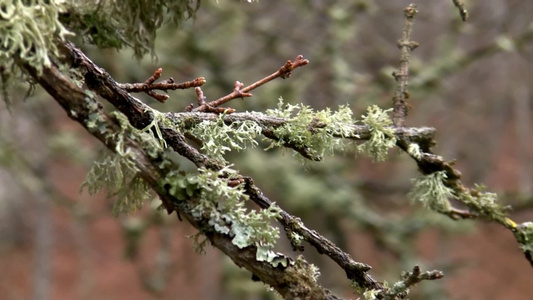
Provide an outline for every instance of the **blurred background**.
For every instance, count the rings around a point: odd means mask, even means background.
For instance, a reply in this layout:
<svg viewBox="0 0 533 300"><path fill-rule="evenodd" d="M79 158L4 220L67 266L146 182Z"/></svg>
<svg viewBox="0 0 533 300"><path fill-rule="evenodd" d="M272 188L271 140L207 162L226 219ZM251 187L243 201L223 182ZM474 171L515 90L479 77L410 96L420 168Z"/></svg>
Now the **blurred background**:
<svg viewBox="0 0 533 300"><path fill-rule="evenodd" d="M92 197L79 188L102 146L77 124L68 119L60 107L38 87L30 98L23 89L12 95L12 114L0 104L0 287L0 299L248 299L274 299L273 294L213 248L207 247L206 254L196 254L190 236L197 232L189 224L156 212L157 200L132 215L112 216L113 199L102 193ZM162 66L164 79L171 76L178 82L205 76L204 93L210 101L231 92L236 79L247 85L277 70L286 60L301 54L311 63L293 72L291 79L277 80L253 91L254 97L229 103L239 111L262 111L276 106L279 97L290 103L304 103L318 109L349 104L357 118L372 104L390 108L395 83L390 73L398 67L400 54L396 45L403 27L403 9L412 1L327 1L311 0L246 2L223 0L203 1L195 20L186 21L178 31L172 23L159 31L154 60L148 57L137 64L130 51L102 50L77 43L91 59L108 71L118 82L142 82ZM227 156L243 174L252 176L263 191L289 213L301 217L308 227L319 231L360 261L372 265L371 276L394 283L401 272L419 264L424 269L443 269L446 278L435 282L425 282L413 289L413 299L533 299L533 272L510 232L499 226L481 221L453 221L412 204L407 195L411 187L411 179L419 176L415 163L395 149L386 163L375 163L352 154L342 154L302 166L288 150L263 151L267 143L252 150ZM533 2L517 0L466 0L471 19L463 23L451 0L420 1L412 38L421 45L412 53L408 126L431 126L437 128L435 153L455 162L466 185L486 184L489 190L498 193L502 202L513 206L512 219L520 223L533 219ZM306 245L305 257L321 269L320 283L342 296L356 300L342 269ZM182 111L187 104L196 102L195 90L173 91L165 105L136 94L147 103L162 111ZM278 243L279 250L296 258L283 236Z"/></svg>

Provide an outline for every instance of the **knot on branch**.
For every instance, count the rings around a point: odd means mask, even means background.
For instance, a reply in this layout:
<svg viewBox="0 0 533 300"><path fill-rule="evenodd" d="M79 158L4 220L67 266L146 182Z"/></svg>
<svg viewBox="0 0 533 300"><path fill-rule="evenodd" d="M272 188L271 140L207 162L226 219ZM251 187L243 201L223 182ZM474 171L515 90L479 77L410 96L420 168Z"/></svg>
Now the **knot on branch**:
<svg viewBox="0 0 533 300"><path fill-rule="evenodd" d="M235 93L236 98L252 97L252 95L251 93L242 91L242 89L244 86L244 84L238 81L236 81L234 85L233 93Z"/></svg>
<svg viewBox="0 0 533 300"><path fill-rule="evenodd" d="M415 4L409 4L404 10L405 16L407 19L411 19L415 17L415 16L418 12L417 7Z"/></svg>
<svg viewBox="0 0 533 300"><path fill-rule="evenodd" d="M402 49L403 48L407 48L411 51L419 47L419 43L415 41L403 40L399 40L397 43L398 48Z"/></svg>
<svg viewBox="0 0 533 300"><path fill-rule="evenodd" d="M309 60L303 58L303 55L298 55L293 63L290 59L287 61L284 66L283 66L279 69L280 75L281 78L285 79L290 77L291 75L292 70L293 70L298 67L306 65L309 63Z"/></svg>

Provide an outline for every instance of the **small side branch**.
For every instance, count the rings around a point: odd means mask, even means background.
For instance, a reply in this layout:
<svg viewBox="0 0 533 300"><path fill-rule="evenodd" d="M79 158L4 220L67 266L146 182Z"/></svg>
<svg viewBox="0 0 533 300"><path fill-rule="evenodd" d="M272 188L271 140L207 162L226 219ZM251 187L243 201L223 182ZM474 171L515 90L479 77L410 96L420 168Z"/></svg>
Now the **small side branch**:
<svg viewBox="0 0 533 300"><path fill-rule="evenodd" d="M155 90L161 90L166 92L168 90L186 89L203 85L206 81L204 77L199 77L193 80L180 83L175 83L173 78L171 77L165 80L155 83L156 80L159 79L162 73L162 68L158 68L153 75L148 78L145 82L141 83L127 83L119 84L119 87L129 92L144 92L158 101L164 103L169 97L168 95L155 92Z"/></svg>
<svg viewBox="0 0 533 300"><path fill-rule="evenodd" d="M417 48L419 44L415 41L411 41L411 35L414 18L418 11L416 5L412 4L404 9L405 22L402 39L398 41L398 47L400 48L401 52L400 68L392 74L398 84L393 99L393 107L394 107L392 119L395 126L403 126L404 121L408 111L406 101L409 96L408 89L408 81L410 57L410 52Z"/></svg>
<svg viewBox="0 0 533 300"><path fill-rule="evenodd" d="M468 18L468 11L466 10L464 2L461 0L452 0L454 5L456 6L459 11L461 17L463 21L466 21Z"/></svg>
<svg viewBox="0 0 533 300"><path fill-rule="evenodd" d="M250 85L245 87L241 82L237 81L235 83L233 91L229 94L225 96L220 98L201 105L194 109L193 111L200 112L205 112L210 110L210 107L214 108L224 104L234 99L248 97L253 96L249 92L279 77L285 79L290 77L293 70L297 68L308 64L310 60L304 59L302 55L298 55L294 62L288 60L279 70L272 74L261 79Z"/></svg>

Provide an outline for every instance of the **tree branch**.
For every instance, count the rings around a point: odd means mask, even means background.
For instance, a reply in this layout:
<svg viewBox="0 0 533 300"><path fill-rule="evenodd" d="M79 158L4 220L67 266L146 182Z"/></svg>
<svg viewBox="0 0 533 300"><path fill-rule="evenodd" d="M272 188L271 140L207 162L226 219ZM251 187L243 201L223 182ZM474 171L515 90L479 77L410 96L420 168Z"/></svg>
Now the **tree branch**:
<svg viewBox="0 0 533 300"><path fill-rule="evenodd" d="M398 46L401 51L400 68L392 74L397 82L397 87L393 99L393 114L392 118L394 126L403 126L403 124L408 112L406 100L409 96L408 88L410 56L410 52L418 47L418 43L411 40L412 26L414 22L414 18L418 11L416 5L412 4L404 9L405 22L403 32L402 39L398 41Z"/></svg>
<svg viewBox="0 0 533 300"><path fill-rule="evenodd" d="M296 263L289 263L286 268L273 266L267 262L256 260L256 247L251 246L241 249L232 243L232 236L216 232L208 220L202 216L196 216L192 213L196 200L181 201L173 197L161 183L161 179L165 177L154 158L146 153L142 145L128 136L124 136L122 142L125 152L132 156L133 160L140 171L140 175L158 194L168 212L177 211L195 227L202 230L213 246L217 247L232 259L238 266L246 268L255 276L278 291L286 299L341 299L319 285L311 274L304 269L309 265L304 260L300 260ZM112 151L117 151L117 135L122 130L115 120L104 113L100 104L86 91L80 88L65 78L55 66L49 67L43 67L43 73L39 76L34 68L19 61L21 67L28 71L37 82L60 104L70 117L79 123L88 131ZM97 119L101 123L95 128L90 126L88 119ZM278 254L291 262L292 260L288 257ZM170 166L174 169L178 166Z"/></svg>

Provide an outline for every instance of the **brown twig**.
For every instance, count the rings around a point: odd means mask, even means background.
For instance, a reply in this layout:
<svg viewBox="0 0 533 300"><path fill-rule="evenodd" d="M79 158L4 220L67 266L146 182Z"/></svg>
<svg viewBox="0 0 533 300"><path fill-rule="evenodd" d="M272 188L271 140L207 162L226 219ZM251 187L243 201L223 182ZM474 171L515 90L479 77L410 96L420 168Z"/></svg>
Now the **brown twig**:
<svg viewBox="0 0 533 300"><path fill-rule="evenodd" d="M234 99L248 97L253 96L249 92L258 87L263 85L268 82L274 79L279 77L284 79L290 77L292 70L293 70L301 66L307 65L310 62L306 59L304 59L302 55L298 55L293 63L289 59L279 70L274 73L259 80L249 86L243 87L245 85L236 80L233 91L229 94L225 96L220 98L201 105L193 110L197 112L204 112L210 110L209 105L211 109L217 107L226 103Z"/></svg>
<svg viewBox="0 0 533 300"><path fill-rule="evenodd" d="M460 15L462 20L465 21L468 19L468 11L466 10L464 2L461 0L452 0L454 5L456 6L459 11Z"/></svg>
<svg viewBox="0 0 533 300"><path fill-rule="evenodd" d="M141 83L127 83L119 84L119 87L129 92L144 92L158 101L163 103L170 97L167 95L158 93L153 90L161 90L166 92L167 90L186 89L194 87L198 87L202 85L206 82L205 78L201 77L196 78L192 81L188 81L180 83L175 83L173 78L171 77L167 79L160 82L155 83L156 80L159 79L162 73L162 68L158 68L153 75L148 78L145 82Z"/></svg>
<svg viewBox="0 0 533 300"><path fill-rule="evenodd" d="M404 9L405 22L403 32L402 39L397 42L401 52L400 68L392 74L398 84L393 99L393 107L394 107L392 119L395 126L403 126L408 110L406 100L409 96L408 89L410 54L411 51L418 47L418 43L410 40L411 38L412 26L414 22L414 17L418 11L416 5L412 4Z"/></svg>

